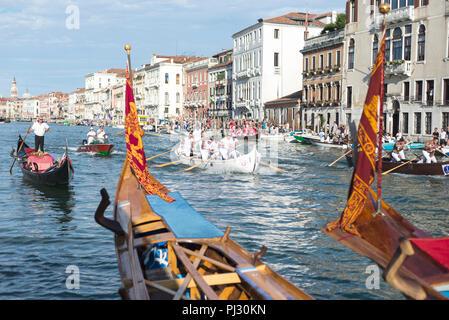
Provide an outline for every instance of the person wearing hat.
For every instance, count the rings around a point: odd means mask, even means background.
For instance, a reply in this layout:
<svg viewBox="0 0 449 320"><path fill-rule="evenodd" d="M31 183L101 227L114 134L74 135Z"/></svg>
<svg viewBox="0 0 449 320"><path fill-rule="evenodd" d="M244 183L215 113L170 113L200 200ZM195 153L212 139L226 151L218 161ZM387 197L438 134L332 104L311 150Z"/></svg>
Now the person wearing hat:
<svg viewBox="0 0 449 320"><path fill-rule="evenodd" d="M93 144L96 138L96 134L93 128L94 127L91 127L89 132L87 133L88 139L87 144Z"/></svg>
<svg viewBox="0 0 449 320"><path fill-rule="evenodd" d="M44 151L44 134L50 130L50 128L47 123L43 122L43 118L39 117L37 122L34 123L32 127L28 130L27 134L31 132L32 131L34 131L35 137L35 152L39 152L39 148L43 153Z"/></svg>

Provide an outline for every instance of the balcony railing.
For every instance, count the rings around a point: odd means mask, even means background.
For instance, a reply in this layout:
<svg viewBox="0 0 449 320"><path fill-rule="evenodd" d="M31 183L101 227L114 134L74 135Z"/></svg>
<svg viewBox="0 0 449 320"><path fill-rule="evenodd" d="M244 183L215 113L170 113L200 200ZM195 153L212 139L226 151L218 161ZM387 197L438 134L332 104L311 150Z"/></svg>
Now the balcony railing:
<svg viewBox="0 0 449 320"><path fill-rule="evenodd" d="M391 61L387 63L385 70L385 74L389 76L405 76L410 77L411 75L411 67L412 65L410 61L398 60L400 61Z"/></svg>
<svg viewBox="0 0 449 320"><path fill-rule="evenodd" d="M406 21L413 21L415 17L414 6L409 6L405 7L392 10L387 14L386 13L385 19L387 24L394 24ZM383 22L384 16L379 13L377 13L376 18L376 25L381 26Z"/></svg>

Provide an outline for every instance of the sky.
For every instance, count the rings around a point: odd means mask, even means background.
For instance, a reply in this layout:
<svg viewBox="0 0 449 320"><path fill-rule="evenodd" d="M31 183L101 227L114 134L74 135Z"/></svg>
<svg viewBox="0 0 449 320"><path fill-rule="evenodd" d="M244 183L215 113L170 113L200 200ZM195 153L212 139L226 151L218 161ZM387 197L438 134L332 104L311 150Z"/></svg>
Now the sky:
<svg viewBox="0 0 449 320"><path fill-rule="evenodd" d="M267 19L293 12L323 13L335 10L339 13L344 13L345 0L260 0L256 1L242 0L88 0L71 1L56 0L0 0L0 97L9 97L11 82L15 76L21 98L27 88L32 96L57 91L69 93L84 86L84 76L90 73L111 68L126 68L126 53L123 48L126 43L132 44L131 63L133 68L149 63L153 53L167 55L211 56L225 49L232 49L232 34L256 23L259 18Z"/></svg>

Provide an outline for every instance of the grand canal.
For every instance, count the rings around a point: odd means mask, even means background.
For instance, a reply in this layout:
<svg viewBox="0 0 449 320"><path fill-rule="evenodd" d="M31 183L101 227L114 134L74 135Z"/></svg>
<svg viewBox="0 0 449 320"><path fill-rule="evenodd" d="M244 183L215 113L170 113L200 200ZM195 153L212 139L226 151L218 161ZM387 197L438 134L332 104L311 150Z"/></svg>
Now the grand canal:
<svg viewBox="0 0 449 320"><path fill-rule="evenodd" d="M326 166L341 155L341 151L281 142L269 154L285 172L277 173L264 166L257 175L217 175L198 170L182 173L179 166L150 169L152 174L171 190L179 191L191 205L222 230L228 226L232 228L231 237L251 253L264 245L269 249L262 260L284 277L317 299L403 299L402 295L381 280L379 288L367 289L366 282L369 275L366 271L373 263L348 249L322 233L321 228L325 223L338 217L344 207L352 172L343 160L330 169ZM45 139L46 151L62 157L67 139L75 171L74 179L68 188L39 188L24 182L17 164L11 176L8 171L12 163L9 153L16 144L18 132L24 134L30 123L0 124L0 135L4 138L0 148L1 166L0 177L0 299L119 299L117 291L121 285L112 234L96 224L93 216L100 199L100 189L105 187L113 199L126 152L124 137L115 136L120 130L109 127L106 131L115 147L111 158L101 158L75 152L77 146L85 137L88 127L66 127L53 124ZM384 178L384 198L395 209L414 224L435 236L449 235L448 187L449 179L390 175ZM145 135L144 141L147 157L167 151L177 143L169 136L160 137ZM66 286L68 266L76 266L80 272L80 289L69 290ZM166 155L154 160L153 164L167 162L171 159ZM34 135L30 134L26 141L34 148ZM112 215L111 206L105 215Z"/></svg>

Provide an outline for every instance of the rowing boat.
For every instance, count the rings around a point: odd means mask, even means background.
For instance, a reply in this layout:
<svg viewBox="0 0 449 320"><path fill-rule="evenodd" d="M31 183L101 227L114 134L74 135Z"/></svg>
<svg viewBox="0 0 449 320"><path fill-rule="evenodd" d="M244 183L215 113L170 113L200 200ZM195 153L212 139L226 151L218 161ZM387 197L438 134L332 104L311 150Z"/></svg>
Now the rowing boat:
<svg viewBox="0 0 449 320"><path fill-rule="evenodd" d="M386 23L384 19L383 30L384 35L378 56L375 62L357 134L358 143L362 146L358 152L356 164L345 209L339 218L325 225L322 229L324 233L358 253L374 261L384 270L383 277L391 286L401 291L407 298L418 299L449 299L449 238L436 238L418 228L408 221L381 199L382 191L382 170L387 168L382 160L382 138L383 124L382 120L384 93L385 38ZM377 171L377 194L370 188L376 177ZM388 12L386 6L384 12Z"/></svg>
<svg viewBox="0 0 449 320"><path fill-rule="evenodd" d="M347 149L348 146L346 144L342 144L329 142L321 141L321 139L317 138L311 138L310 140L312 145L320 146L323 147L336 148L343 149Z"/></svg>
<svg viewBox="0 0 449 320"><path fill-rule="evenodd" d="M382 167L384 171L388 171L397 167L399 167L393 172L396 173L414 175L442 176L449 177L449 161L433 163L418 163L418 160L411 161L407 164L400 167L401 163L409 162L407 160L403 160L403 162L392 162L387 159L383 159L382 163Z"/></svg>
<svg viewBox="0 0 449 320"><path fill-rule="evenodd" d="M95 153L95 155L102 156L109 156L114 145L112 144L84 144L77 147L77 152L84 152Z"/></svg>
<svg viewBox="0 0 449 320"><path fill-rule="evenodd" d="M203 160L199 154L195 158L186 157L179 153L179 148L176 148L171 154L171 159L189 167L198 165L198 168L205 169L209 172L214 173L248 173L246 174L254 173L258 171L261 159L261 155L255 146L252 151L247 154L241 155L235 158L225 160L219 159L219 156L212 158L208 161Z"/></svg>
<svg viewBox="0 0 449 320"><path fill-rule="evenodd" d="M126 86L126 98L125 102L127 155L117 187L114 206L114 216L113 220L104 217L104 212L109 204L109 197L105 189L101 190L102 199L95 214L96 222L114 233L118 265L123 286L118 292L123 299L152 300L170 299L205 300L258 300L273 299L280 300L312 298L271 269L260 260L266 251L266 246L252 255L230 238L230 227L223 232L198 213L178 192L171 192L151 175L145 162L139 161L140 157L146 160L139 128L130 79L128 72Z"/></svg>
<svg viewBox="0 0 449 320"><path fill-rule="evenodd" d="M47 154L43 154L35 153L35 150L31 148L25 143L23 141L19 134L18 145L18 150L20 149L18 156L20 167L25 180L41 185L48 185L52 186L59 185L65 185L69 184L73 177L74 171L71 160L68 154L68 148L66 145L66 151L61 161L55 161L54 156Z"/></svg>

